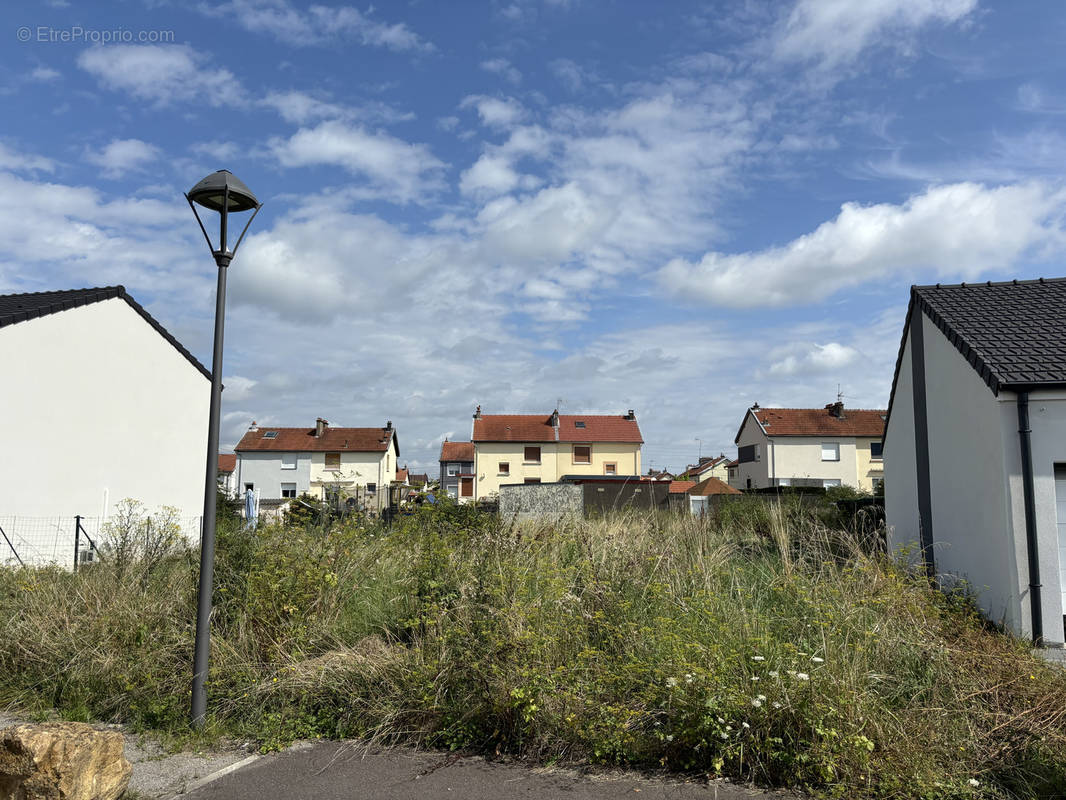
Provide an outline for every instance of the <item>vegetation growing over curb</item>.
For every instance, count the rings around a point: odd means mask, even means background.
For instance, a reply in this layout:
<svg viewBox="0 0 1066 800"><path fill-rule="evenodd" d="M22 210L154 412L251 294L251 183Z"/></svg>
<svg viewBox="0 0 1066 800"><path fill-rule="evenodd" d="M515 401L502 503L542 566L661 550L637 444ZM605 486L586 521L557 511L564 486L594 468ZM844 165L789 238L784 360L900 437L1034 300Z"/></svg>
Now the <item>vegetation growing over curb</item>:
<svg viewBox="0 0 1066 800"><path fill-rule="evenodd" d="M391 529L349 522L329 529L277 527L248 532L231 523L220 527L210 697L214 731L254 737L269 749L299 737L366 737L554 761L631 765L722 775L842 797L1045 797L1066 795L1066 673L1031 656L1026 644L988 629L962 594L945 595L882 557L868 554L819 506L738 501L711 518L635 513L555 526L517 525L446 503L401 520ZM33 709L55 708L70 718L114 720L172 733L186 729L197 563L195 553L176 551L167 556L94 566L75 575L59 570L0 570L0 701Z"/></svg>

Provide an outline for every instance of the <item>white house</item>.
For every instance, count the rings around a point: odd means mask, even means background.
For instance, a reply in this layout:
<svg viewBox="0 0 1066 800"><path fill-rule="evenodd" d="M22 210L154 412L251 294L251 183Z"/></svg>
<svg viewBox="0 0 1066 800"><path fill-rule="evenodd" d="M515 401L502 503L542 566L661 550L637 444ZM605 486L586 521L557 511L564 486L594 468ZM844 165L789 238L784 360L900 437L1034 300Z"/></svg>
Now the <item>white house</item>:
<svg viewBox="0 0 1066 800"><path fill-rule="evenodd" d="M729 464L727 479L735 488L748 489L781 486L814 486L827 488L847 485L866 492L873 492L883 480L882 439L886 414L884 410L848 409L839 401L822 409L762 408L756 403L745 414L735 440L738 450L735 476Z"/></svg>
<svg viewBox="0 0 1066 800"><path fill-rule="evenodd" d="M891 545L909 545L933 575L966 579L988 617L1023 635L1051 643L1062 643L1066 584L1066 279L913 287L894 378L885 438L885 500Z"/></svg>
<svg viewBox="0 0 1066 800"><path fill-rule="evenodd" d="M218 482L220 490L228 497L235 498L238 496L236 476L236 464L237 458L235 454L219 454L218 459Z"/></svg>
<svg viewBox="0 0 1066 800"><path fill-rule="evenodd" d="M74 515L95 518L107 517L121 499L134 498L151 511L163 505L176 507L191 528L202 514L211 373L120 286L110 287L0 296L0 364L2 368L0 399L0 519L23 518L73 520Z"/></svg>
<svg viewBox="0 0 1066 800"><path fill-rule="evenodd" d="M250 489L265 500L293 498L305 493L324 499L336 492L341 498L356 497L371 510L380 511L388 505L388 489L396 479L400 451L396 432L390 420L383 428L332 428L326 420L319 418L313 428L258 427L254 422L235 448L237 459L235 482L242 495Z"/></svg>

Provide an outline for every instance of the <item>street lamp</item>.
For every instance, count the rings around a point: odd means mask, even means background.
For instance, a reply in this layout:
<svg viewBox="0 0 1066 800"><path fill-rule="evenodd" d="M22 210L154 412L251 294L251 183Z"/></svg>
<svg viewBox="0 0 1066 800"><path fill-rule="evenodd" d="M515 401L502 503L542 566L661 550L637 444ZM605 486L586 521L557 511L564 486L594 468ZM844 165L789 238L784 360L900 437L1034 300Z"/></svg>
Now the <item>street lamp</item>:
<svg viewBox="0 0 1066 800"><path fill-rule="evenodd" d="M209 658L216 518L218 441L219 437L224 320L227 269L261 205L246 185L227 170L219 170L201 180L185 195L204 235L218 268L211 388L199 583L192 690L191 719L194 727L203 727L206 711L206 682ZM234 247L228 248L228 213L243 212L254 209ZM197 204L220 215L219 247L214 246L196 208Z"/></svg>

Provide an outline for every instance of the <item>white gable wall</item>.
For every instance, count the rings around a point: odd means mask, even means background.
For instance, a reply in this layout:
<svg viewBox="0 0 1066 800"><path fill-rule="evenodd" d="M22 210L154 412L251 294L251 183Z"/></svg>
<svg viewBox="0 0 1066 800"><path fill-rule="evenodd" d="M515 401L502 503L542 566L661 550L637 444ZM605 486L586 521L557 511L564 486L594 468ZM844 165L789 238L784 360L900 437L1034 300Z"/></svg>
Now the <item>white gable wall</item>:
<svg viewBox="0 0 1066 800"><path fill-rule="evenodd" d="M748 488L748 479L751 479L751 488L763 488L769 486L769 441L750 411L747 411L736 443L738 448L758 443L760 452L759 460L755 461L738 463L737 468L737 488L743 489Z"/></svg>
<svg viewBox="0 0 1066 800"><path fill-rule="evenodd" d="M885 434L883 455L885 479L885 507L890 551L897 552L906 549L912 562L917 562L921 557L919 516L916 469L911 343L908 335L905 345L887 429Z"/></svg>
<svg viewBox="0 0 1066 800"><path fill-rule="evenodd" d="M152 510L164 504L177 507L186 518L202 515L210 388L210 380L122 299L114 298L0 328L0 448L0 516L72 517L76 514L98 517L125 497L135 498Z"/></svg>

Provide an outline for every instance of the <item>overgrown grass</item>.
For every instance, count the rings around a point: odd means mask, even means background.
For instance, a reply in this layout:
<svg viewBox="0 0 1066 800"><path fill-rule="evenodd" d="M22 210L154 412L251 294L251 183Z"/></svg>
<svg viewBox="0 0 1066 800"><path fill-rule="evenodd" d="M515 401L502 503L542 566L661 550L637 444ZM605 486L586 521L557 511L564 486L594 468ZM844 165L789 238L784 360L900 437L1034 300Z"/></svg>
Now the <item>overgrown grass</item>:
<svg viewBox="0 0 1066 800"><path fill-rule="evenodd" d="M557 526L511 525L458 506L422 511L389 529L352 524L331 530L268 528L249 534L229 525L220 531L209 703L215 732L253 737L269 748L300 736L361 737L520 756L531 760L604 763L709 773L843 797L1066 797L1066 673L1033 657L1025 643L988 630L963 596L942 594L883 558L867 555L818 508L743 502L712 519L636 513ZM0 571L0 700L31 710L53 708L72 718L113 720L174 734L186 729L197 566L195 553L178 554L118 570L103 563L74 575L60 570Z"/></svg>

